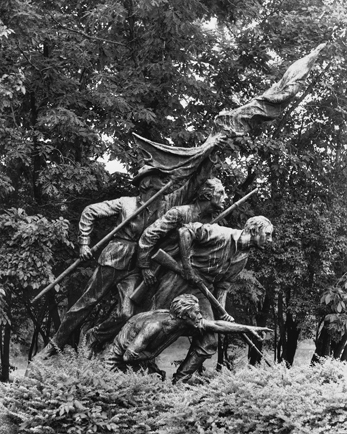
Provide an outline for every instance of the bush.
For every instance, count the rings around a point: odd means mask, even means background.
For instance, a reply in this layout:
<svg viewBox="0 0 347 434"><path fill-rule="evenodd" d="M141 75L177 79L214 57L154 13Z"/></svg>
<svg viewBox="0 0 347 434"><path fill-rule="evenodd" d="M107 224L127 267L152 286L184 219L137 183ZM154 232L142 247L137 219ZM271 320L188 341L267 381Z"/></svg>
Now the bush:
<svg viewBox="0 0 347 434"><path fill-rule="evenodd" d="M208 372L199 384L179 384L174 386L168 381L163 382L156 376L146 374L110 372L97 360L88 360L83 353L77 355L72 351L66 351L55 358L51 365L38 362L32 364L30 375L10 385L2 385L3 405L11 416L16 418L20 426L19 432L26 433L119 433L123 434L144 433L173 434L194 433L198 434L249 433L314 434L332 432L336 434L347 433L347 365L339 361L327 360L313 367L295 367L289 370L283 365L252 367L243 368L237 371Z"/></svg>
<svg viewBox="0 0 347 434"><path fill-rule="evenodd" d="M189 388L189 399L185 402L179 397L175 400L174 411L171 415L166 414L163 420L171 428L165 432L172 434L185 433L212 433L216 434L229 433L272 434L276 433L315 434L322 433L347 434L347 365L340 362L326 360L314 367L301 367L289 369L282 364L271 367L247 367L235 373L225 370L202 386Z"/></svg>
<svg viewBox="0 0 347 434"><path fill-rule="evenodd" d="M168 388L167 384L161 382L156 376L148 375L137 375L133 373L111 372L98 360L88 360L83 351L77 355L73 350L68 350L53 358L51 363L38 361L32 363L28 376L17 380L13 385L0 385L4 396L3 403L12 417L16 417L20 425L19 432L87 434L85 433L122 433L147 432L154 427L152 420L156 420L157 415L164 410L160 402L153 406L157 393L164 393L163 389Z"/></svg>

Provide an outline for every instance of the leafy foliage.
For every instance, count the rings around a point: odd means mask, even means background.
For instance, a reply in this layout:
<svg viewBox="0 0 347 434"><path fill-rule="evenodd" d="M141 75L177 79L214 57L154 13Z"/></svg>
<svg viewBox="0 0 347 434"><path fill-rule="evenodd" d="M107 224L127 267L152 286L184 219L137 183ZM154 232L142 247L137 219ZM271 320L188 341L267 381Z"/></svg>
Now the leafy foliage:
<svg viewBox="0 0 347 434"><path fill-rule="evenodd" d="M343 275L336 284L328 288L323 294L321 298L322 307L323 307L321 314L324 316L324 320L328 327L331 335L335 342L339 342L347 332L347 320L346 307L347 299L346 290L347 284L346 279L346 275Z"/></svg>
<svg viewBox="0 0 347 434"><path fill-rule="evenodd" d="M117 432L127 433L144 432L155 428L155 419L167 406L156 398L157 394L164 393L168 387L166 383L162 383L156 376L129 374L108 371L98 359L88 360L83 350L78 355L72 350L59 354L52 365L44 364L38 361L31 365L30 375L11 389L3 388L3 392L11 390L10 395L4 401L4 406L21 421L20 432L30 432L34 429L38 432L47 433L60 432L79 433L96 432L100 433Z"/></svg>
<svg viewBox="0 0 347 434"><path fill-rule="evenodd" d="M54 263L53 250L57 243L62 243L73 248L73 244L68 239L68 223L65 219L61 218L51 222L43 216L27 216L24 210L20 209L10 209L4 214L0 215L1 244L0 253L1 268L0 277L3 281L7 280L12 282L12 284L25 288L29 287L35 289L55 279L51 270Z"/></svg>
<svg viewBox="0 0 347 434"><path fill-rule="evenodd" d="M243 368L235 372L225 370L219 373L210 373L197 385L180 384L173 386L167 381L163 382L154 376L131 373L127 374L107 371L99 361L86 359L84 355L68 351L58 356L52 366L34 361L29 375L11 385L2 385L3 407L20 425L19 432L58 433L118 432L125 433L207 433L215 434L224 432L253 433L289 433L298 434L309 433L316 434L330 432L341 434L345 432L346 416L346 394L347 366L343 363L327 359L313 367L295 367L289 370L282 364L271 367Z"/></svg>
<svg viewBox="0 0 347 434"><path fill-rule="evenodd" d="M187 432L196 433L211 433L230 432L234 431L240 433L273 433L277 432L292 433L322 433L331 430L337 433L343 433L346 418L345 413L345 405L341 399L345 393L346 365L326 361L325 363L314 368L293 368L289 371L282 365L277 365L271 368L244 369L235 373L225 372L215 378L203 387L194 387L190 392L190 397L184 401L177 399L175 411L172 415L167 414L163 421L170 426L166 432L171 433Z"/></svg>

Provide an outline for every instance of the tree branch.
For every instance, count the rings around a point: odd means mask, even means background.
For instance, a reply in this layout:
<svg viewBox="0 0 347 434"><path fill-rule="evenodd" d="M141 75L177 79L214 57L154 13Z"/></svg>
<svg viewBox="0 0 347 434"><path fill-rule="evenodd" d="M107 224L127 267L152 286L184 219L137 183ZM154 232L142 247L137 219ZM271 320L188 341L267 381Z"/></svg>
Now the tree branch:
<svg viewBox="0 0 347 434"><path fill-rule="evenodd" d="M57 24L57 25L65 30L76 33L88 39L97 41L102 42L109 43L115 45L125 46L126 45L120 42L114 41L107 39L105 39L94 36L89 35L82 31L70 28L60 23L51 15L52 20Z"/></svg>

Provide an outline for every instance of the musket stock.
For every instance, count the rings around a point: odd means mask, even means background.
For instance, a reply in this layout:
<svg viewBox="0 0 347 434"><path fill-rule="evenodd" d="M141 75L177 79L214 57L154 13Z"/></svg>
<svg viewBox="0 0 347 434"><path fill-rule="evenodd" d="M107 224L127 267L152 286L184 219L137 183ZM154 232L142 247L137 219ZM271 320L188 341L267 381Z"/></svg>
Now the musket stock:
<svg viewBox="0 0 347 434"><path fill-rule="evenodd" d="M232 211L238 207L244 202L252 195L259 190L256 188L249 193L247 194L238 201L233 204L211 221L211 224L216 223L222 219ZM134 292L130 295L130 299L136 304L140 304L143 298L147 291L146 290L146 286L144 282L141 282L137 288L135 288ZM159 267L157 267L152 271L155 276L157 275L159 271ZM151 258L154 259L154 257Z"/></svg>

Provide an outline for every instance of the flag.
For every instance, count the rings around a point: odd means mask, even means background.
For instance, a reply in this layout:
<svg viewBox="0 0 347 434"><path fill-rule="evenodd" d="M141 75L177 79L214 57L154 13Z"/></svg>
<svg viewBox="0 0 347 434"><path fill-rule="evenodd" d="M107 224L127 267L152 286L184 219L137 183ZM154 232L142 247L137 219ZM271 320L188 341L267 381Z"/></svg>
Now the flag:
<svg viewBox="0 0 347 434"><path fill-rule="evenodd" d="M187 148L171 146L158 143L145 138L135 133L133 133L135 141L142 156L143 160L143 164L160 170L165 173L168 173L176 177L183 178L187 177L193 174L199 166L211 153L222 135L219 133L209 137L201 146L191 148Z"/></svg>
<svg viewBox="0 0 347 434"><path fill-rule="evenodd" d="M148 167L152 167L175 176L184 178L193 174L205 158L209 156L221 139L230 136L242 136L248 133L260 123L273 120L279 116L292 100L302 87L318 56L327 44L321 44L306 56L293 63L287 70L281 80L261 95L253 99L245 105L230 111L224 110L217 115L214 121L214 126L210 135L203 145L198 147L190 148L176 147L157 143L133 133L139 151L142 155L143 159L142 163Z"/></svg>
<svg viewBox="0 0 347 434"><path fill-rule="evenodd" d="M221 111L216 117L214 131L223 131L234 136L242 136L248 133L262 122L271 121L279 117L298 92L302 89L306 79L312 68L319 54L325 48L326 43L320 45L309 54L295 62L288 68L281 80L261 95L254 98L246 104L230 111L226 110Z"/></svg>

